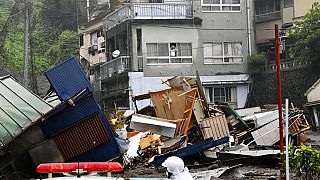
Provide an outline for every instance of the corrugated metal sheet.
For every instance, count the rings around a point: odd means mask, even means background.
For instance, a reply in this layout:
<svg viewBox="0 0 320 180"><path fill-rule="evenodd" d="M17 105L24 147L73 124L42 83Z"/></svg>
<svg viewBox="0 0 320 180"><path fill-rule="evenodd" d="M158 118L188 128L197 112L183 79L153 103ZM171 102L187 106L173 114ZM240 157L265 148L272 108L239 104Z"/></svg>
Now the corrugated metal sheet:
<svg viewBox="0 0 320 180"><path fill-rule="evenodd" d="M50 113L43 123L41 124L41 128L46 138L48 138L54 136L54 135L59 133L66 129L71 127L71 126L100 111L100 108L92 95L88 95L88 96L82 98L76 101L75 102L75 107L65 104Z"/></svg>
<svg viewBox="0 0 320 180"><path fill-rule="evenodd" d="M61 100L65 100L69 99L86 88L89 92L93 92L93 88L83 71L80 65L74 57L72 57L51 69L45 72L45 74L54 90L55 90L57 94Z"/></svg>
<svg viewBox="0 0 320 180"><path fill-rule="evenodd" d="M98 114L93 116L66 130L54 137L54 138L59 149L65 160L68 160L72 158L98 146L109 141L110 137L103 123Z"/></svg>
<svg viewBox="0 0 320 180"><path fill-rule="evenodd" d="M220 115L218 116L210 117L202 120L200 124L203 134L205 138L206 139L211 137L215 140L216 140L223 137L230 136L230 133L228 127L227 121L225 115Z"/></svg>
<svg viewBox="0 0 320 180"><path fill-rule="evenodd" d="M24 87L19 83L11 76L6 76L4 77L0 77L0 148L5 145L11 140L21 133L26 127L46 113L54 107L47 103L39 97Z"/></svg>
<svg viewBox="0 0 320 180"><path fill-rule="evenodd" d="M106 143L96 147L84 153L69 160L70 162L74 162L81 161L79 162L98 161L106 161L111 159L118 155L120 151L119 148L119 146L116 140L112 130L109 123L106 119L102 112L100 110L99 115L107 130L107 131L110 136L110 140Z"/></svg>

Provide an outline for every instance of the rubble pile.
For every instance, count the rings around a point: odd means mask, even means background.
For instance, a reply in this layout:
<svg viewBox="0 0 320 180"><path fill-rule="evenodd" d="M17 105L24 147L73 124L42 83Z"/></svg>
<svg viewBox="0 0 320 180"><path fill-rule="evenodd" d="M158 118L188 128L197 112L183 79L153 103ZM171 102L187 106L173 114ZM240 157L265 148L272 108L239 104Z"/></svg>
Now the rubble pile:
<svg viewBox="0 0 320 180"><path fill-rule="evenodd" d="M279 114L275 105L269 105L235 110L226 103L222 102L216 102L213 104L208 104L199 78L179 77L174 77L162 82L168 85L168 88L160 91L134 96L132 99L137 108L136 102L141 100L150 99L153 104L142 109L136 109L136 113L130 115L124 119L122 110L117 111L118 117L112 121L117 132L121 132L121 136L129 141L129 149L124 155L124 165L130 167L142 164L152 164L158 167L168 156L177 156L183 158L189 157L196 154L200 154L206 158L217 158L223 163L241 163L277 165L279 162ZM305 133L310 127L302 111L293 107L290 110L289 117L290 143L297 145L304 143L309 139ZM128 135L125 137L122 136L124 134Z"/></svg>
<svg viewBox="0 0 320 180"><path fill-rule="evenodd" d="M0 77L0 93L2 100L0 106L1 111L0 134L0 177L16 179L36 177L36 166L48 162L54 163L73 162L98 162L114 160L122 154L123 165L130 167L147 164L159 166L170 156L176 156L180 158L188 158L201 156L197 163L204 159L218 159L219 164L237 164L224 169L225 170L236 167L240 164L265 164L275 166L279 163L279 113L275 105L237 109L233 109L228 103L222 102L208 103L199 77L174 77L163 82L169 88L158 91L139 95L132 98L136 108L135 113L129 113L124 109L115 106L116 111L114 119L108 120L93 96L93 88L75 58L71 58L44 73L51 85L48 95L44 98L39 97L21 85L11 76ZM291 106L288 118L290 143L294 145L305 143L310 139L306 134L310 127L303 111ZM141 101L149 98L152 104L141 109L137 108L137 101Z"/></svg>

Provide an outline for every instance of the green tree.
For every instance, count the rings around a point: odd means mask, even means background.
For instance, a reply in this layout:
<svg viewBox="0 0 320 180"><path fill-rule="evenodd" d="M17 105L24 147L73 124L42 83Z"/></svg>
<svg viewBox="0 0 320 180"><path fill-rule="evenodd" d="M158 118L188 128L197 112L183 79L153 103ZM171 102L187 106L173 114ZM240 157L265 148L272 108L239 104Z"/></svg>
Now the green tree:
<svg viewBox="0 0 320 180"><path fill-rule="evenodd" d="M261 53L257 53L259 54L253 54L252 56L248 57L248 71L251 75L255 75L261 73L261 72L265 65L266 61L266 59L265 54Z"/></svg>
<svg viewBox="0 0 320 180"><path fill-rule="evenodd" d="M292 52L295 56L295 57L302 60L315 62L319 63L320 57L320 7L319 3L314 3L312 7L304 17L301 21L296 21L291 29L289 33L291 38L295 39L295 45L291 50L291 54Z"/></svg>
<svg viewBox="0 0 320 180"><path fill-rule="evenodd" d="M64 30L60 35L59 40L59 47L60 49L59 54L60 52L59 57L60 61L63 60L64 60L70 57L78 57L79 55L79 49L78 36L77 32L72 31L68 30Z"/></svg>

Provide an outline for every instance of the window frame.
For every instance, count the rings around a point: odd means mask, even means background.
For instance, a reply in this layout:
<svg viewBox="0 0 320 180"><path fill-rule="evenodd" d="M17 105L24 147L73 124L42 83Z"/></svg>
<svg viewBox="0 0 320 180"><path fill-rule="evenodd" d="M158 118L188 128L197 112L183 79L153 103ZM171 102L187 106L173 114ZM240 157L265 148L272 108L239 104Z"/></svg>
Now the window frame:
<svg viewBox="0 0 320 180"><path fill-rule="evenodd" d="M238 101L237 86L228 85L226 86L210 86L204 87L205 89L206 98L208 99L208 103L211 104L215 103L216 101L217 103L216 98L219 98L220 100L220 102L225 102L229 104L231 106L238 107ZM235 94L234 93L235 102L229 101L226 100L229 99L227 98L231 99L231 95L230 93L228 98L227 96L227 90L228 88L231 92L233 87ZM220 96L215 96L216 89L223 89L224 95L223 97L221 94L221 90L220 92ZM221 101L222 98L224 98L224 101Z"/></svg>
<svg viewBox="0 0 320 180"><path fill-rule="evenodd" d="M231 3L227 4L226 4L222 2L224 0L218 0L221 2L218 4L212 4L214 3L209 4L205 4L204 1L205 0L201 0L201 8L202 12L219 12L223 13L227 12L228 13L232 12L233 13L237 13L242 12L241 9L241 1L243 0L239 0L239 4L237 3L238 4L234 4L233 5L232 0L231 1ZM211 7L209 8L216 7L220 7L220 10L204 10L203 7ZM224 12L223 7L230 7L231 9L231 10L225 11ZM232 10L232 6L233 7L239 7L239 10Z"/></svg>
<svg viewBox="0 0 320 180"><path fill-rule="evenodd" d="M151 54L152 55L157 54L157 56L148 56L149 54L147 51L146 56L146 64L149 65L162 65L179 64L193 64L193 60L192 51L193 51L191 42L186 43L182 42L171 42L167 43L146 43L147 50L148 52L148 45L155 44L156 44L156 46L157 52L153 53L152 51ZM181 48L181 44L188 44L188 47L190 44L191 50L191 56L179 56L179 50L178 48L176 52L176 56L170 56L170 45L173 45L171 44L175 44L177 49L178 43L179 44ZM162 44L160 45L166 44L168 48L167 50L168 54L165 56L159 56L159 44ZM150 63L149 60L153 60L158 62L156 62ZM185 62L183 63L184 59L186 61L192 61L190 62ZM180 62L177 62L177 60L179 61L180 59ZM181 49L180 52L182 51ZM168 62L165 62L166 61Z"/></svg>
<svg viewBox="0 0 320 180"><path fill-rule="evenodd" d="M244 63L243 60L244 56L243 55L243 43L241 42L203 42L203 62L205 65L216 64L240 64ZM226 54L225 56L225 48L224 44L227 43L232 45L233 44L240 43L241 45L241 56L231 55L227 56ZM214 54L213 45L215 44L220 44L222 51L222 55L220 56L215 56ZM206 47L212 47L211 49L212 53L211 51L212 56L205 56L205 52L204 52ZM227 61L224 60L228 58L232 58L231 59L237 58L241 58L241 62ZM222 59L222 62L214 62L214 59ZM212 59L212 62L206 62L206 59ZM206 44L211 44L211 46L207 46ZM232 52L232 49L231 50Z"/></svg>

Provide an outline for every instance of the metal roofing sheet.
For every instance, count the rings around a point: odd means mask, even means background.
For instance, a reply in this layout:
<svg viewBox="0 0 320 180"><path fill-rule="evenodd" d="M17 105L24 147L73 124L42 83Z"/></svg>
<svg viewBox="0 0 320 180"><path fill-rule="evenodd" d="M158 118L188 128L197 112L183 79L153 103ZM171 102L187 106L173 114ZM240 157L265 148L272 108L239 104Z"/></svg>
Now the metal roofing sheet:
<svg viewBox="0 0 320 180"><path fill-rule="evenodd" d="M0 77L0 147L6 144L13 139L23 131L26 127L39 118L45 113L52 109L54 107L49 104L17 82L12 76L7 76L3 77Z"/></svg>
<svg viewBox="0 0 320 180"><path fill-rule="evenodd" d="M77 60L73 57L72 57L63 62L51 69L45 72L45 74L54 90L55 90L57 94L61 100L67 100L69 99L80 92L84 89L86 88L89 92L93 92L93 88Z"/></svg>

